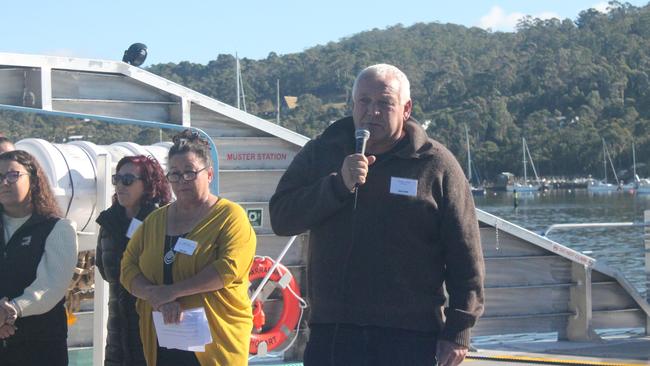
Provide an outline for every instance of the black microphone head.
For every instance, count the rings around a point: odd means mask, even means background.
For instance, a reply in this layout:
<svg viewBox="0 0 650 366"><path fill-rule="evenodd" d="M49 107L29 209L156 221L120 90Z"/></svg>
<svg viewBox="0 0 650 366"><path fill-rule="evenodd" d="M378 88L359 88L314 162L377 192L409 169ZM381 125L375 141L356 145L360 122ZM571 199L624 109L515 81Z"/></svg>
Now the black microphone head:
<svg viewBox="0 0 650 366"><path fill-rule="evenodd" d="M370 136L370 131L366 129L356 129L355 134L355 139L361 139L368 140Z"/></svg>

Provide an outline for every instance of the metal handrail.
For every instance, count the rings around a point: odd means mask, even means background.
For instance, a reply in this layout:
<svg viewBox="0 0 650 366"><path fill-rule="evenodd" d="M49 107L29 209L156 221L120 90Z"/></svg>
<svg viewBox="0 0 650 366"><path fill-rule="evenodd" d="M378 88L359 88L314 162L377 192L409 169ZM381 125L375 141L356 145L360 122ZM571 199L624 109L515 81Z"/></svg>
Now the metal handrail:
<svg viewBox="0 0 650 366"><path fill-rule="evenodd" d="M274 264L262 280L254 292L251 297L251 302L255 301L264 287L267 283L272 275L275 271L290 248L296 239L298 235L293 235L290 239L276 259L274 260Z"/></svg>
<svg viewBox="0 0 650 366"><path fill-rule="evenodd" d="M556 224L550 225L545 231L540 234L542 236L546 236L551 231L555 229L587 228L610 227L625 227L646 226L650 226L650 225L643 222L606 222L604 223L578 223Z"/></svg>
<svg viewBox="0 0 650 366"><path fill-rule="evenodd" d="M133 119L93 114L61 111L46 110L42 109L3 104L0 104L0 110L9 110L17 112L31 113L78 119L89 119L116 124L129 125L133 125L152 128L161 128L179 131L190 129L200 134L203 138L207 140L211 148L211 155L213 167L215 172L213 180L210 184L211 192L218 196L219 192L219 162L217 148L212 138L206 132L199 128L177 124L168 123Z"/></svg>

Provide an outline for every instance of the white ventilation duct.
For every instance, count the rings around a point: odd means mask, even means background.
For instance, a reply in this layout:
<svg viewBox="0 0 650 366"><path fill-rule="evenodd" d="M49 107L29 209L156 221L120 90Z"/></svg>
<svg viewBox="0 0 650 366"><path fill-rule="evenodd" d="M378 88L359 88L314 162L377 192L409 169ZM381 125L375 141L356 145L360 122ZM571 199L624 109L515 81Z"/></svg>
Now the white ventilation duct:
<svg viewBox="0 0 650 366"><path fill-rule="evenodd" d="M19 141L15 144L17 149L24 150L32 154L41 165L49 180L57 201L64 216L76 222L79 231L95 231L95 220L99 213L97 207L97 155L107 154L112 173L114 173L115 167L120 159L125 156L138 155L151 155L159 161L164 170L166 166L168 149L173 145L169 143L160 143L149 146L143 146L130 142L120 142L109 145L98 145L85 141L76 141L64 144L54 144L42 139L28 138ZM94 248L84 248L80 247L79 250L89 250ZM108 191L114 192L111 186Z"/></svg>

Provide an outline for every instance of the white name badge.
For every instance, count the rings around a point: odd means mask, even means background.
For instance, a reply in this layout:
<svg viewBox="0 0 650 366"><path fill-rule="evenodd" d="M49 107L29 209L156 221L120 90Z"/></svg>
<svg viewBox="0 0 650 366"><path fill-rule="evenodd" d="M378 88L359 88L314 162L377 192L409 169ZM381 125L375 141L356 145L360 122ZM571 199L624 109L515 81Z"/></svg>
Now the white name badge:
<svg viewBox="0 0 650 366"><path fill-rule="evenodd" d="M129 238L131 238L137 229L142 223L143 222L137 219L138 218L133 218L131 221L126 233L126 237Z"/></svg>
<svg viewBox="0 0 650 366"><path fill-rule="evenodd" d="M417 196L417 189L418 181L414 179L403 178L395 177L391 177L390 192L392 194L402 195L409 196Z"/></svg>
<svg viewBox="0 0 650 366"><path fill-rule="evenodd" d="M198 243L195 241L184 238L179 238L176 243L174 247L174 251L182 253L188 255L193 255Z"/></svg>

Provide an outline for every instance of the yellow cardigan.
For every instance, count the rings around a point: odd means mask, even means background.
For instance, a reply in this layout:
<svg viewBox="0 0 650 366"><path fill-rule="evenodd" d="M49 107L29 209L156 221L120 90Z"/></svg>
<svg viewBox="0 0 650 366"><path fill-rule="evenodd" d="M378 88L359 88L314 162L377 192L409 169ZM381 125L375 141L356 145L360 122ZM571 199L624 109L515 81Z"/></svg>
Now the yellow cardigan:
<svg viewBox="0 0 650 366"><path fill-rule="evenodd" d="M214 266L224 283L224 288L217 291L197 294L177 299L185 309L201 307L205 308L214 343L205 346L205 352L195 352L201 365L248 365L249 340L252 328L252 311L248 292L249 282L248 278L256 248L256 236L243 209L238 205L221 197L208 214L185 238L199 242L192 256L178 253L172 267L173 281L181 281L192 277L208 265ZM130 292L133 279L140 273L153 284L163 284L163 253L169 205L152 212L135 232L128 244L121 263L121 283ZM147 365L156 365L157 339L152 317L152 308L148 302L138 299L135 307L140 317L140 333Z"/></svg>

